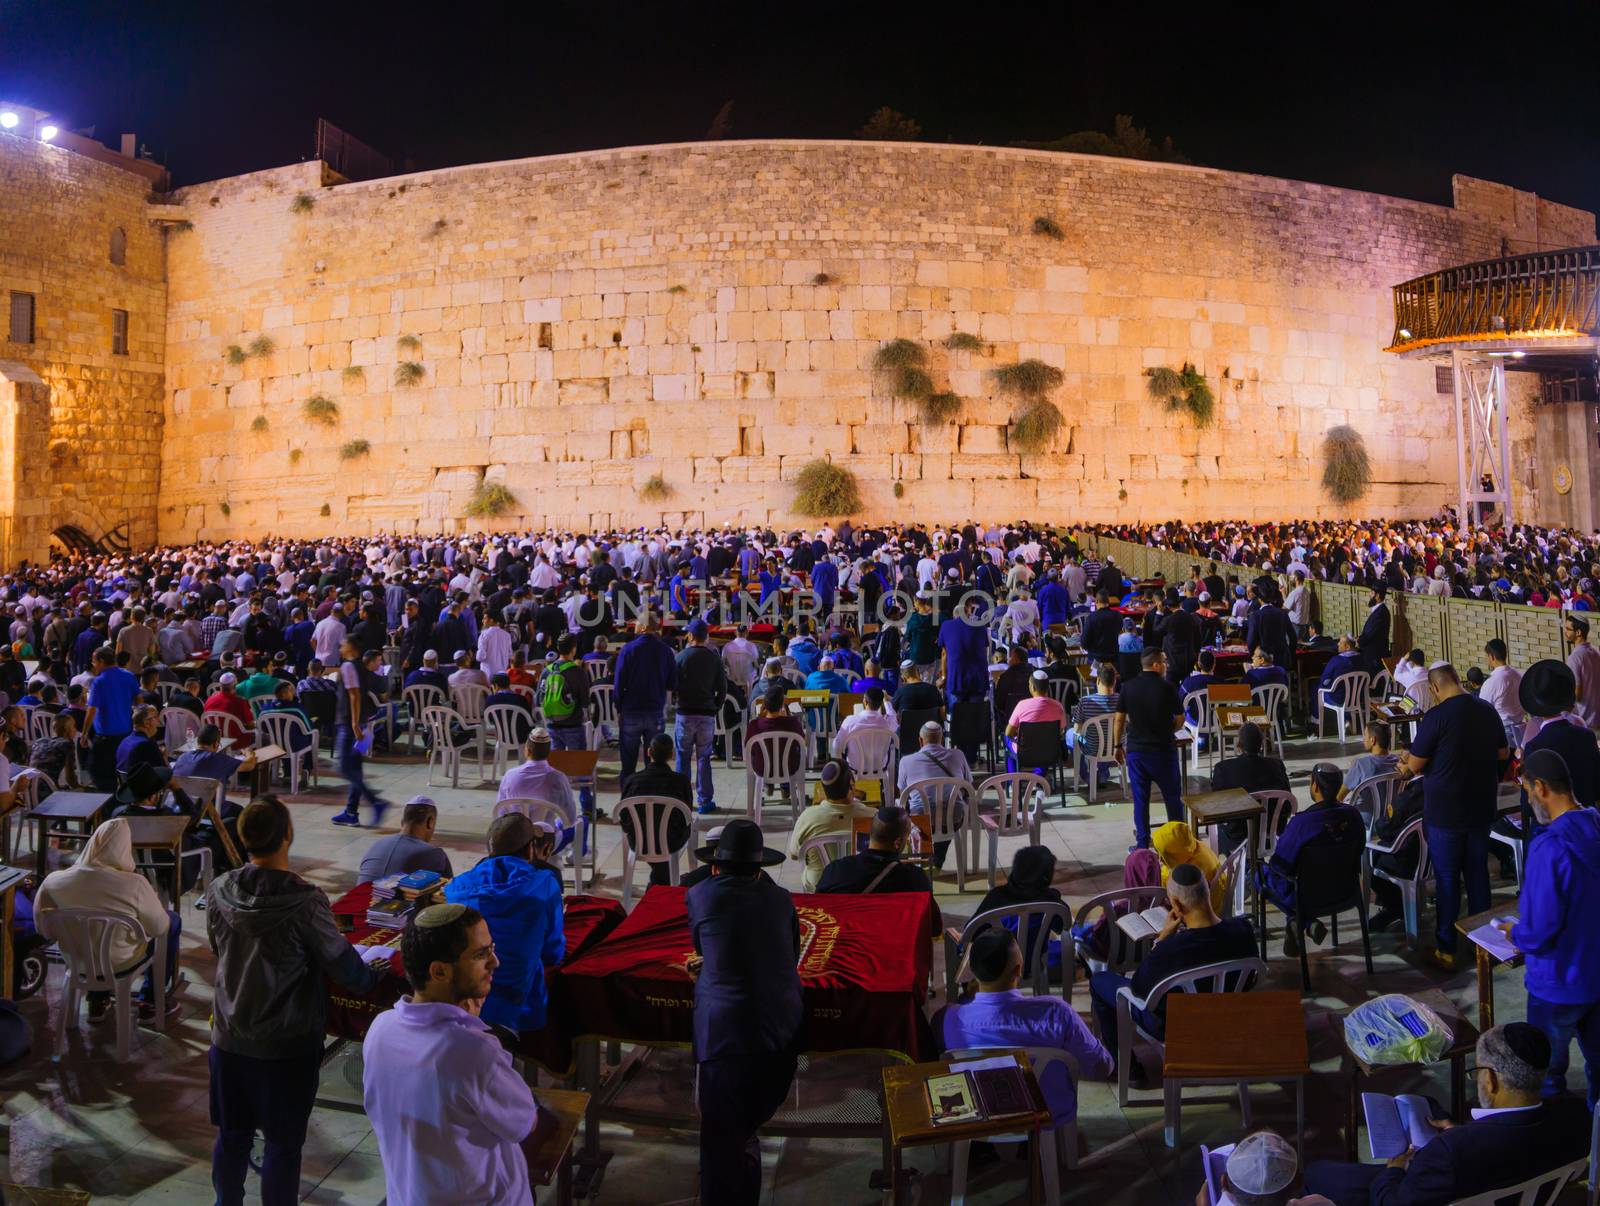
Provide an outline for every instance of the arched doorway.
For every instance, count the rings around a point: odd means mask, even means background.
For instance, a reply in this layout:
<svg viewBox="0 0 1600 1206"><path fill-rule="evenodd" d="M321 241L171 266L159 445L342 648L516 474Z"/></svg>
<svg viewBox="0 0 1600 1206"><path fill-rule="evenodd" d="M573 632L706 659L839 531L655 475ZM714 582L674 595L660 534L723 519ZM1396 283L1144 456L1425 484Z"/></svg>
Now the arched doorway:
<svg viewBox="0 0 1600 1206"><path fill-rule="evenodd" d="M58 527L51 534L51 555L59 553L69 556L99 555L105 551L101 543L91 537L79 527L70 524Z"/></svg>

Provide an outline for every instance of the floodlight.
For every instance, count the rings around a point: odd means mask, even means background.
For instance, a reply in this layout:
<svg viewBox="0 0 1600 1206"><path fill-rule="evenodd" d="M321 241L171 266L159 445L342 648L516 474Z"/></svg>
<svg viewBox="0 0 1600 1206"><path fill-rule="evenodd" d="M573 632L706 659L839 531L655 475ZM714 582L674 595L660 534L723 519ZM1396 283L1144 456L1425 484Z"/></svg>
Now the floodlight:
<svg viewBox="0 0 1600 1206"><path fill-rule="evenodd" d="M20 118L14 111L0 111L0 128L8 129L13 129L19 124Z"/></svg>
<svg viewBox="0 0 1600 1206"><path fill-rule="evenodd" d="M38 136L41 141L46 142L50 142L56 137L59 132L58 127L52 124L47 124L40 127L38 131Z"/></svg>
<svg viewBox="0 0 1600 1206"><path fill-rule="evenodd" d="M1409 329L1401 328L1398 333L1402 339L1409 340L1413 338L1412 332Z"/></svg>

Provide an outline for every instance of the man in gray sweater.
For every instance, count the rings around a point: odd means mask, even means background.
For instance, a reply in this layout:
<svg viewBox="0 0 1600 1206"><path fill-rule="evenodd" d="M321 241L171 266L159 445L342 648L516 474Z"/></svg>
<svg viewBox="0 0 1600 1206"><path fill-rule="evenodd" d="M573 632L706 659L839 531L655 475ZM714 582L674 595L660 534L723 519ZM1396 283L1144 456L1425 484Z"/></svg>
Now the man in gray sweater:
<svg viewBox="0 0 1600 1206"><path fill-rule="evenodd" d="M208 938L217 958L210 1068L210 1115L219 1132L213 1149L213 1185L219 1206L241 1206L254 1134L262 1133L261 1206L287 1206L297 1201L302 1148L317 1089L327 1013L325 975L353 993L374 990L387 973L387 962L368 967L336 925L326 894L289 870L288 852L294 836L289 810L273 795L254 799L239 816L238 836L250 862L215 879L206 896Z"/></svg>

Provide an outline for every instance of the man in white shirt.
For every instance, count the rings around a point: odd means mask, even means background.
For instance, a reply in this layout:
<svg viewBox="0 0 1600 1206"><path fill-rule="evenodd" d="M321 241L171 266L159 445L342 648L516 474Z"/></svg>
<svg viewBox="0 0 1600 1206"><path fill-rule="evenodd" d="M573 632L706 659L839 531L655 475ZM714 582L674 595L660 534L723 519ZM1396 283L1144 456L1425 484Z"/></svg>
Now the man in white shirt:
<svg viewBox="0 0 1600 1206"><path fill-rule="evenodd" d="M724 645L721 652L729 683L745 691L753 678L760 660L759 649L748 638L748 625L740 624L736 629L735 638Z"/></svg>
<svg viewBox="0 0 1600 1206"><path fill-rule="evenodd" d="M1394 682L1399 690L1411 697L1424 710L1432 702L1428 690L1428 670L1424 652L1419 648L1413 648L1407 656L1396 663L1393 673Z"/></svg>
<svg viewBox="0 0 1600 1206"><path fill-rule="evenodd" d="M1508 666L1508 651L1506 643L1497 637L1487 642L1484 651L1492 670L1479 690L1479 698L1495 708L1506 728L1509 748L1514 751L1520 748L1522 731L1527 718L1519 698L1521 672Z"/></svg>
<svg viewBox="0 0 1600 1206"><path fill-rule="evenodd" d="M1026 589L1018 589L1011 595L1004 619L1004 627L1010 642L1017 643L1025 633L1037 638L1039 632L1039 611L1037 603L1029 595Z"/></svg>
<svg viewBox="0 0 1600 1206"><path fill-rule="evenodd" d="M340 661L340 647L346 636L346 628L343 618L343 603L337 600L328 615L314 627L312 637L314 656L326 666L337 666Z"/></svg>
<svg viewBox="0 0 1600 1206"><path fill-rule="evenodd" d="M472 666L472 655L466 650L457 650L454 659L458 668L448 676L448 682L452 691L463 685L474 684L487 688L491 685L488 677L483 670Z"/></svg>
<svg viewBox="0 0 1600 1206"><path fill-rule="evenodd" d="M1299 637L1304 637L1311 618L1312 593L1303 579L1299 579L1285 597L1284 608Z"/></svg>
<svg viewBox="0 0 1600 1206"><path fill-rule="evenodd" d="M882 688L872 687L864 694L863 707L844 719L833 742L833 754L842 757L848 736L859 730L877 730L895 733L897 729L897 722L887 711L887 701Z"/></svg>
<svg viewBox="0 0 1600 1206"><path fill-rule="evenodd" d="M539 1107L493 1031L478 1015L499 963L487 923L479 912L460 903L429 906L408 923L400 943L406 975L414 991L374 1019L363 1043L364 1105L378 1139L390 1199L398 1203L524 1203L533 1200L526 1163L518 1145L536 1126Z"/></svg>
<svg viewBox="0 0 1600 1206"><path fill-rule="evenodd" d="M505 673L509 670L513 649L513 638L492 611L485 614L485 622L477 643L477 658L484 672L492 679L495 675Z"/></svg>

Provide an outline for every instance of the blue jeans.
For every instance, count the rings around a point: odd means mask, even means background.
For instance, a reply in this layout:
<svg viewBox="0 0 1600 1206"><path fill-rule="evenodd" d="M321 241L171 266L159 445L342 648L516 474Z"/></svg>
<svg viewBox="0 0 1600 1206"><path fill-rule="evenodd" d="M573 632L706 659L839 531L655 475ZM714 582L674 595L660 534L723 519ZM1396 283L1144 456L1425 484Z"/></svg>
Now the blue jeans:
<svg viewBox="0 0 1600 1206"><path fill-rule="evenodd" d="M587 748L584 725L551 726L549 730L552 740L552 748L556 750L582 750ZM594 793L591 786L579 786L579 802L582 813L592 821L594 810ZM572 829L562 834L557 847L558 852L565 849L574 838Z"/></svg>
<svg viewBox="0 0 1600 1206"><path fill-rule="evenodd" d="M659 710L652 713L620 713L619 718L619 747L621 766L621 780L625 783L637 770L640 747L664 731L663 713Z"/></svg>
<svg viewBox="0 0 1600 1206"><path fill-rule="evenodd" d="M1100 1031L1102 1043L1115 1060L1118 1047L1117 1024L1117 998L1119 989L1132 983L1131 979L1111 971L1093 972L1090 978L1091 1010ZM1164 1032L1164 1020L1143 1010L1133 1010L1135 1019L1148 1033L1160 1037Z"/></svg>
<svg viewBox="0 0 1600 1206"><path fill-rule="evenodd" d="M1479 913L1490 908L1491 886L1488 865L1490 831L1442 829L1424 822L1424 830L1434 867L1436 891L1436 948L1442 952L1453 954L1456 948L1455 922L1460 914L1460 897L1464 878L1469 915Z"/></svg>
<svg viewBox="0 0 1600 1206"><path fill-rule="evenodd" d="M715 725L714 716L687 716L681 713L677 714L674 737L677 753L677 769L680 774L688 774L691 759L696 767L694 775L697 803L703 811L714 807L714 787L712 775L712 747Z"/></svg>
<svg viewBox="0 0 1600 1206"><path fill-rule="evenodd" d="M1149 815L1150 790L1152 783L1160 789L1169 822L1184 820L1181 764L1176 748L1161 753L1128 750L1125 755L1125 768L1134 805L1136 844L1144 849L1151 846Z"/></svg>
<svg viewBox="0 0 1600 1206"><path fill-rule="evenodd" d="M361 801L364 795L376 809L382 802L378 794L365 784L363 768L364 762L363 756L355 749L356 739L352 729L347 725L341 725L336 729L335 748L338 768L349 784L345 812L352 816L358 815Z"/></svg>
<svg viewBox="0 0 1600 1206"><path fill-rule="evenodd" d="M1557 1004L1543 1000L1530 992L1527 996L1527 1021L1544 1031L1551 1041L1552 1059L1546 1074L1543 1091L1546 1096L1565 1091L1571 1040L1576 1037L1586 1065L1588 1102L1591 1111L1600 1097L1600 1085L1596 1082L1600 1071L1600 1002Z"/></svg>

